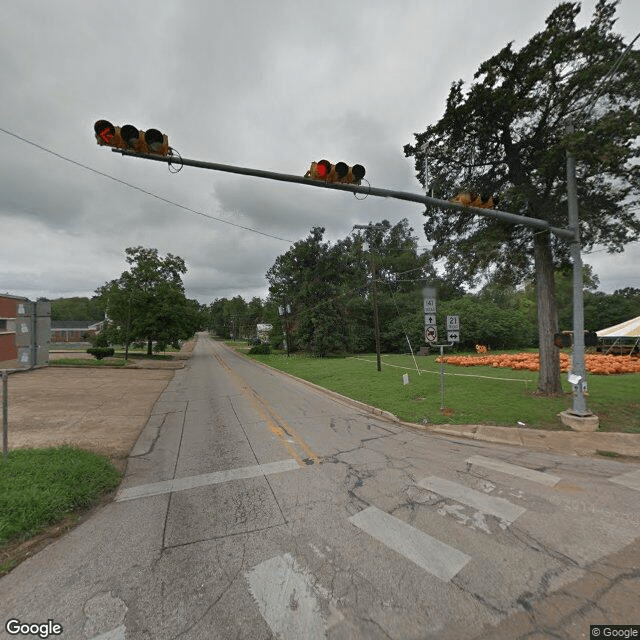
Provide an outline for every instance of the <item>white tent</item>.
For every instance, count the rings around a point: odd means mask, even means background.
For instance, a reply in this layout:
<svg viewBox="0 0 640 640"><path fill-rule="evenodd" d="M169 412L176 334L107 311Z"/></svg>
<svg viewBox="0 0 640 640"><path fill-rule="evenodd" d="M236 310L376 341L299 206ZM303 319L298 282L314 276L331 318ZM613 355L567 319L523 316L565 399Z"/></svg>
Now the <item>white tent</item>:
<svg viewBox="0 0 640 640"><path fill-rule="evenodd" d="M596 332L599 338L629 338L640 337L640 316L635 318L608 328L606 328Z"/></svg>
<svg viewBox="0 0 640 640"><path fill-rule="evenodd" d="M615 352L632 354L638 351L640 343L640 316L625 322L597 331L598 338L608 340L613 340L606 353ZM628 340L633 340L633 345L629 344Z"/></svg>

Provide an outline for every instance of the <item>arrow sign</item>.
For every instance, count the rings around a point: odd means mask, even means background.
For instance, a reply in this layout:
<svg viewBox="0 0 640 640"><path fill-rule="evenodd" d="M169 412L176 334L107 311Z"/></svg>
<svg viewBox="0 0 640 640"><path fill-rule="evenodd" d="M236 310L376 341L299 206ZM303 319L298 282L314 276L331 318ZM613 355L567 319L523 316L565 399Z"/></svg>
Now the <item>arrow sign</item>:
<svg viewBox="0 0 640 640"><path fill-rule="evenodd" d="M448 342L452 343L456 343L460 342L460 335L458 331L449 331L448 330L447 335Z"/></svg>
<svg viewBox="0 0 640 640"><path fill-rule="evenodd" d="M425 314L424 318L425 320L425 326L434 325L436 325L436 316L433 314Z"/></svg>

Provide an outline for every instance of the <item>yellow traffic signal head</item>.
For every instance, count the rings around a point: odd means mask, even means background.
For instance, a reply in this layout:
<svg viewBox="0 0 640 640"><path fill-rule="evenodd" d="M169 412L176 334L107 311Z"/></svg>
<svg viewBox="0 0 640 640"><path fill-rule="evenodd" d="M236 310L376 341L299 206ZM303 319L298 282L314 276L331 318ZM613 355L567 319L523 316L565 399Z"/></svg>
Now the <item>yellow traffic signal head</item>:
<svg viewBox="0 0 640 640"><path fill-rule="evenodd" d="M128 124L121 127L116 127L108 121L104 120L99 120L94 125L94 130L98 144L110 146L115 148L130 149L138 153L147 153L166 156L170 154L170 150L167 136L156 129L149 129L145 132L132 125Z"/></svg>
<svg viewBox="0 0 640 640"><path fill-rule="evenodd" d="M494 199L492 195L488 195L483 194L481 195L471 192L460 192L449 201L459 203L464 206L468 206L485 209L494 208Z"/></svg>
<svg viewBox="0 0 640 640"><path fill-rule="evenodd" d="M334 182L359 184L365 174L365 168L361 165L357 164L350 167L344 162L339 162L333 166L328 160L323 160L316 162L312 162L309 170L305 175L306 178L328 182Z"/></svg>

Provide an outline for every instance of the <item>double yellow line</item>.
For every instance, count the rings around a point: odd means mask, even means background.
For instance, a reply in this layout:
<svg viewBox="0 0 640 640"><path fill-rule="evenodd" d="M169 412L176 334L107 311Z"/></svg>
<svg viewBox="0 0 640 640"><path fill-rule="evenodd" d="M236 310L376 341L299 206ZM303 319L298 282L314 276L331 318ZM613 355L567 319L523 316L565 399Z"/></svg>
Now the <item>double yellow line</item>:
<svg viewBox="0 0 640 640"><path fill-rule="evenodd" d="M265 398L256 393L225 361L220 355L214 352L214 357L225 369L255 410L263 419L271 431L285 448L301 467L312 464L321 462L318 456L284 418L277 413Z"/></svg>

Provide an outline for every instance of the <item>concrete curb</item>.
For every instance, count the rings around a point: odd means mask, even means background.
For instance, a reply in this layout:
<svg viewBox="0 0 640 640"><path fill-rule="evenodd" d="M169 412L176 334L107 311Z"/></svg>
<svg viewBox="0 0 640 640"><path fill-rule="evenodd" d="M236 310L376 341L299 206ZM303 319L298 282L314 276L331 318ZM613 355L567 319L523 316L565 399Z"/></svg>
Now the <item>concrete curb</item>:
<svg viewBox="0 0 640 640"><path fill-rule="evenodd" d="M640 457L640 435L626 433L550 431L515 427L504 427L485 425L426 425L401 421L398 417L391 413L348 397L253 359L227 345L223 345L255 364L280 373L336 400L414 430L431 433L435 435L450 436L513 446L520 446L578 456L592 456L600 452L612 453L623 456Z"/></svg>

